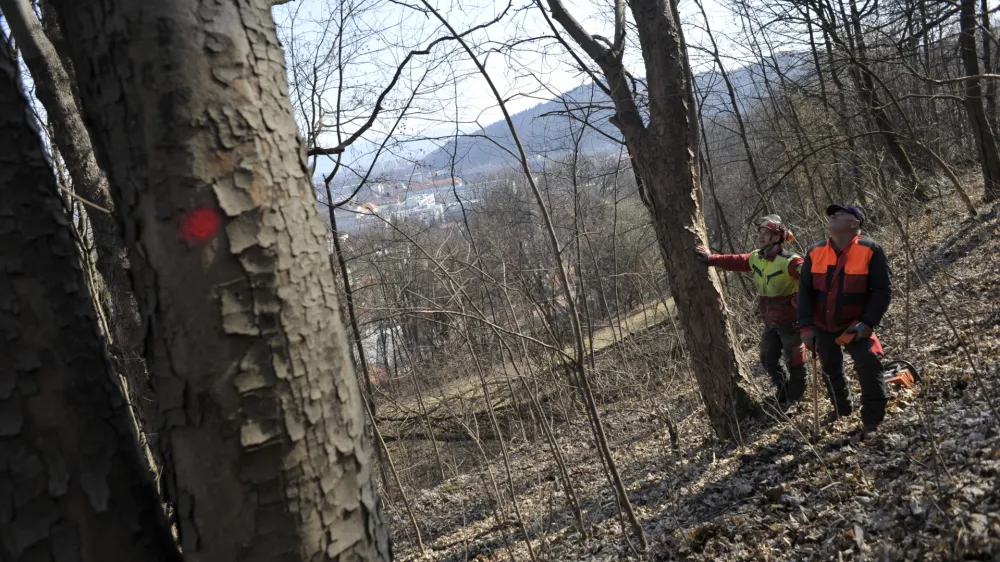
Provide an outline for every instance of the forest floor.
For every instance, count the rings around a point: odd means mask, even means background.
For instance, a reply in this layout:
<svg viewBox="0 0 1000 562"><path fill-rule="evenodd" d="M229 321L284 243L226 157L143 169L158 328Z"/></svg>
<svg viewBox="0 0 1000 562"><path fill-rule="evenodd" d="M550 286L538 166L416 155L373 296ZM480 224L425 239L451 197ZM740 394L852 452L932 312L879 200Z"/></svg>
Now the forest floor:
<svg viewBox="0 0 1000 562"><path fill-rule="evenodd" d="M514 511L503 461L497 461L490 470L507 501L498 509L484 490L494 490L489 473L459 475L409 498L427 551L420 555L404 513L390 509L397 560L564 560L1000 560L1000 373L1000 211L983 206L980 217L968 220L955 200L935 201L926 214L910 224L918 273L912 283L909 316L906 309L903 244L890 226L873 235L889 253L896 279L895 300L879 333L890 359L909 359L921 369L923 383L893 393L886 422L873 442L858 442L860 420L856 414L825 429L818 443L810 443L811 405L802 405L785 416L747 424L742 447L721 443L713 438L700 408L679 424L679 448L672 449L662 417L644 404L614 403L600 408L607 435L633 507L650 546L641 554L633 535L630 542L623 538L623 523L584 418L559 425L557 440L572 474L589 536L583 538L556 477L550 452L543 442L528 443L510 451L510 474L518 502ZM666 403L681 400L676 392L658 398ZM820 404L821 415L831 406L823 395ZM908 315L910 351L905 353Z"/></svg>

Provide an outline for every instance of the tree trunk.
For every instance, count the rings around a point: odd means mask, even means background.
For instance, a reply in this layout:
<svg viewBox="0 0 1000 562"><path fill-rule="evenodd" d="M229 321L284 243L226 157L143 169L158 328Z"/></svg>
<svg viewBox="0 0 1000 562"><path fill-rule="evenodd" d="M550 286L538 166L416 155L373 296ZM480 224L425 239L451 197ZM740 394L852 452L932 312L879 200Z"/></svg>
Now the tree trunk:
<svg viewBox="0 0 1000 562"><path fill-rule="evenodd" d="M388 532L380 510L361 393L351 365L326 246L325 233L288 100L284 59L266 3L233 2L105 0L59 0L54 2L79 81L81 98L100 162L109 175L132 262L138 300L147 325L147 358L161 413L159 425L166 495L175 503L186 561L389 559Z"/></svg>
<svg viewBox="0 0 1000 562"><path fill-rule="evenodd" d="M704 200L698 171L700 136L690 68L676 4L647 0L635 0L630 3L637 26L649 82L650 114L648 126L639 135L623 132L637 157L641 174L645 181L654 225L678 313L687 341L693 367L711 423L719 437L741 441L740 420L758 413L759 408L741 386L741 382L749 379L749 371L737 355L735 337L727 318L726 305L717 278L691 256L693 248L708 243L703 212Z"/></svg>
<svg viewBox="0 0 1000 562"><path fill-rule="evenodd" d="M676 4L654 0L633 0L627 4L632 10L642 50L649 90L649 124L644 124L622 64L625 30L624 13L616 14L615 42L611 47L594 39L565 9L560 0L548 0L554 17L600 67L607 81L616 110L613 122L622 132L645 190L645 202L650 213L691 357L691 367L698 382L711 424L719 438L741 440L740 421L759 412L759 407L740 384L749 378L749 371L737 355L734 335L726 315L726 306L718 280L693 255L693 249L708 243L703 211L703 197L698 169L699 164L700 136L690 68ZM616 11L625 9L625 0L616 0Z"/></svg>
<svg viewBox="0 0 1000 562"><path fill-rule="evenodd" d="M75 190L83 198L113 212L114 208L106 178L94 156L89 134L79 113L72 89L72 82L53 45L46 36L29 0L0 0L0 5L36 87L36 94L45 108L54 133L52 140L64 160ZM97 259L96 266L111 293L113 308L113 326L115 343L125 349L130 349L141 340L139 316L127 274L128 265L123 239L112 215L84 206L93 231ZM144 385L145 381L133 381Z"/></svg>
<svg viewBox="0 0 1000 562"><path fill-rule="evenodd" d="M813 26L812 20L808 15L807 11L805 21L806 21L810 48L810 52L819 83L821 102L828 117L831 111L829 98L827 92L826 82L824 76L824 70L820 61Z"/></svg>
<svg viewBox="0 0 1000 562"><path fill-rule="evenodd" d="M988 0L981 0L981 9L980 13L982 36L982 47L983 51L982 56L983 68L982 70L984 74L989 74L993 73L994 69L992 46L995 39L992 36L992 28L990 19L989 4ZM997 133L997 88L995 80L987 80L986 84L985 99L987 118L995 137Z"/></svg>
<svg viewBox="0 0 1000 562"><path fill-rule="evenodd" d="M364 348L364 339L358 324L354 306L352 285L345 258L341 247L335 212L332 202L332 195L329 182L325 182L330 224L332 232L332 240L337 262L337 267L333 262L333 256L329 257L331 268L335 274L339 266L345 299L347 316L355 341L358 358L358 364L351 363L354 368L360 367L361 377L364 382L365 398L374 438L378 431L377 424L377 412L374 397L374 390L371 380L372 372L369 368ZM389 454L387 450L383 452L379 439L374 439L375 455L378 465L383 487L388 496L389 484L388 477L386 472L385 459ZM405 496L405 491L400 488L400 493ZM343 315L345 306L340 308Z"/></svg>
<svg viewBox="0 0 1000 562"><path fill-rule="evenodd" d="M749 379L749 373L737 356L735 349L736 340L727 319L727 309L717 277L707 275L707 269L691 257L692 249L707 242L702 206L703 196L697 169L690 166L687 155L678 153L677 141L670 137L651 136L635 150L643 178L657 178L646 182L651 203L650 210L654 217L654 225L675 302L691 356L690 360L711 422L717 434L724 439L740 439L739 421L757 412L756 406L741 386L741 382ZM684 152L695 153L685 148Z"/></svg>
<svg viewBox="0 0 1000 562"><path fill-rule="evenodd" d="M930 196L921 185L919 175L897 132L896 128L877 92L875 83L876 79L871 70L860 13L854 0L848 0L850 7L850 17L847 11L844 0L838 0L837 5L839 10L843 37L835 24L836 18L832 3L826 7L833 18L828 20L823 15L824 9L817 10L824 28L824 34L828 34L847 53L850 63L849 74L854 84L859 98L864 106L869 127L876 127L889 155L898 169L903 175L911 193L919 199L926 200Z"/></svg>
<svg viewBox="0 0 1000 562"><path fill-rule="evenodd" d="M964 105L977 145L984 183L984 197L988 200L992 201L1000 197L1000 155L998 155L996 142L983 105L982 88L978 80L965 80L964 85ZM975 76L979 74L979 68L976 44L976 0L962 0L960 14L961 31L959 41L964 69L967 76Z"/></svg>
<svg viewBox="0 0 1000 562"><path fill-rule="evenodd" d="M927 199L928 195L920 185L920 179L916 169L897 133L896 127L885 108L886 106L879 97L870 66L864 32L861 25L861 17L855 0L849 0L850 10L850 22L844 14L845 30L849 35L853 34L856 50L852 51L853 74L860 95L867 107L875 124L882 133L881 136L888 152L899 170L903 173L913 193L921 199ZM846 29L849 25L853 29ZM840 7L843 11L843 2Z"/></svg>
<svg viewBox="0 0 1000 562"><path fill-rule="evenodd" d="M930 29L928 23L927 0L918 0L920 18L919 23L921 30L920 38L921 44L921 59L923 70L926 76L931 76L931 66L932 60L930 52L930 42L928 36ZM937 124L941 122L938 108L937 101L933 94L934 87L930 82L924 81L924 85L923 94L928 97L928 106L930 114L930 123ZM932 142L931 149L937 153L941 153L941 135L934 135Z"/></svg>
<svg viewBox="0 0 1000 562"><path fill-rule="evenodd" d="M816 10L816 17L821 22L819 27L822 33L824 50L828 69L837 95L835 112L841 128L841 134L846 137L847 151L848 186L855 192L860 203L865 206L866 198L861 180L861 173L858 158L858 149L854 137L850 115L855 112L848 110L847 98L843 81L841 80L831 38L832 25L822 17L823 10ZM838 197L842 196L845 192L838 165ZM805 16L810 19L814 16L807 12Z"/></svg>
<svg viewBox="0 0 1000 562"><path fill-rule="evenodd" d="M754 189L760 198L758 205L763 207L765 214L770 214L773 210L769 199L764 191L765 187L761 181L749 137L736 91L722 61L718 47L711 29L707 14L700 0L695 0L705 25L704 29L710 41L712 49L710 53L723 80L737 124L739 136L745 153Z"/></svg>
<svg viewBox="0 0 1000 562"><path fill-rule="evenodd" d="M66 165L75 191L84 199L112 212L114 208L106 177L95 159L90 137L79 112L73 90L73 81L63 65L57 52L47 37L28 0L0 0L0 6L34 81L36 94L45 108L53 131L52 140ZM130 360L142 337L138 311L128 274L128 264L124 240L112 214L83 205L91 226L97 256L96 267L102 278L108 294L103 308L110 308L109 334L115 345L113 354L119 374L126 379L130 402L135 410L142 433L156 441L153 429L156 403L150 397L147 375L140 362Z"/></svg>
<svg viewBox="0 0 1000 562"><path fill-rule="evenodd" d="M55 560L123 562L180 561L180 556L167 528L146 466L141 457L132 420L120 387L108 365L68 221L17 74L17 67L5 43L0 42L0 169L0 356L6 362L0 373L0 560L9 562Z"/></svg>

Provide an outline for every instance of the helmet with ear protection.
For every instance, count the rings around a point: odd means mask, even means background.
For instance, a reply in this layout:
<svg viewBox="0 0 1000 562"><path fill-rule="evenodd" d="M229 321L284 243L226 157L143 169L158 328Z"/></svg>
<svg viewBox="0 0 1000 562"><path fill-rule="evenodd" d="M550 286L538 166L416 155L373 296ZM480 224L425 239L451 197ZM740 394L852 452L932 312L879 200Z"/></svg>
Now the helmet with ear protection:
<svg viewBox="0 0 1000 562"><path fill-rule="evenodd" d="M783 222L780 216L775 214L771 214L763 217L758 221L758 229L766 229L779 235L780 244L781 243L791 242L794 238L793 234Z"/></svg>

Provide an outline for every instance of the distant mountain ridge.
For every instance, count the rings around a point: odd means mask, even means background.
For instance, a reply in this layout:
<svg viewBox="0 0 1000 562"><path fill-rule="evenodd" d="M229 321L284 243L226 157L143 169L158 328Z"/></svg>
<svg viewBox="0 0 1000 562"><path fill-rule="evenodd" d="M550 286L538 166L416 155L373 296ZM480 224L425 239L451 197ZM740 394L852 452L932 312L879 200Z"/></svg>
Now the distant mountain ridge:
<svg viewBox="0 0 1000 562"><path fill-rule="evenodd" d="M620 132L608 120L614 113L611 101L603 91L593 83L587 83L511 116L515 129L529 159L536 160L546 157L556 157L570 153L576 141L582 153L593 155L616 153L620 150ZM469 175L518 166L515 144L505 121L501 119L476 132L462 135L428 154L419 163L434 170L450 169L453 153L458 174ZM731 103L721 74L713 70L695 74L695 84L703 97L702 108L705 116L711 118L731 111ZM756 105L752 91L762 84L759 64L749 64L728 72L742 112ZM800 55L791 53L778 56L778 63L786 75L797 75L804 58ZM567 117L567 109L572 110L575 118ZM582 120L586 120L588 126L584 127Z"/></svg>

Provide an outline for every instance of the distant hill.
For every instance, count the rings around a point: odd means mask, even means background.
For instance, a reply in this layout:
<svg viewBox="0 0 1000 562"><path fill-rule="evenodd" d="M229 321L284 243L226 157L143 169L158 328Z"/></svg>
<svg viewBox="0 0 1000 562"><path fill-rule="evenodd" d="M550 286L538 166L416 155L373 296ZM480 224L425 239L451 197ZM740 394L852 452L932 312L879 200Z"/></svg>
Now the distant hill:
<svg viewBox="0 0 1000 562"><path fill-rule="evenodd" d="M584 153L596 153L618 150L619 131L607 121L613 113L610 101L601 89L590 83L566 92L555 99L541 103L511 116L513 123L526 152L530 155L555 155L570 150L573 145L572 135L579 136L582 130L581 148ZM457 166L465 173L515 165L517 160L497 145L516 153L516 148L506 122L501 120L486 126L483 130L459 137L457 147L453 140L429 154L422 160L422 164L434 169L448 168L454 152ZM583 127L581 123L572 121L566 114L568 107L578 119L587 119L597 130Z"/></svg>
<svg viewBox="0 0 1000 562"><path fill-rule="evenodd" d="M581 151L587 154L618 153L621 134L608 120L614 113L610 100L603 91L592 83L587 83L564 93L552 100L541 103L511 116L515 128L529 158L555 157L571 152L573 145L573 137L580 135L582 125L579 120L586 119L589 124L580 139ZM515 144L505 121L501 120L487 126L482 130L459 137L458 142L450 141L423 158L421 164L435 170L450 168L453 152L459 174L469 175L517 166L517 160L503 149L516 153ZM729 97L720 73L709 71L695 75L695 83L705 97L702 108L706 117L712 117L731 112ZM755 105L757 85L762 86L759 65L747 65L730 71L729 76L738 94L741 112ZM779 56L782 71L791 75L802 75L797 68L803 57L793 54ZM572 110L576 120L566 117L567 109Z"/></svg>

